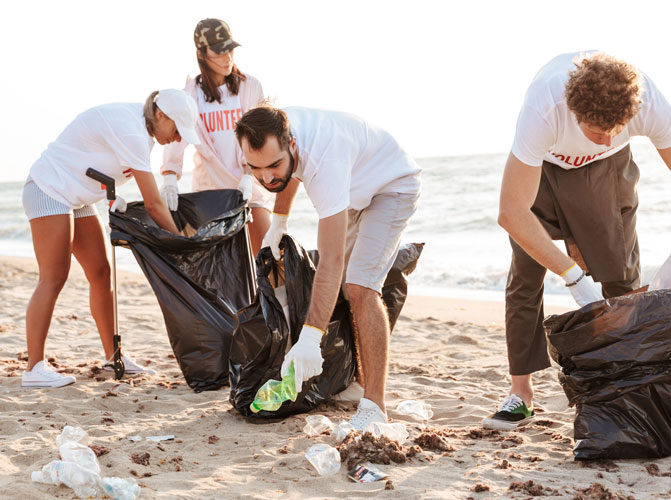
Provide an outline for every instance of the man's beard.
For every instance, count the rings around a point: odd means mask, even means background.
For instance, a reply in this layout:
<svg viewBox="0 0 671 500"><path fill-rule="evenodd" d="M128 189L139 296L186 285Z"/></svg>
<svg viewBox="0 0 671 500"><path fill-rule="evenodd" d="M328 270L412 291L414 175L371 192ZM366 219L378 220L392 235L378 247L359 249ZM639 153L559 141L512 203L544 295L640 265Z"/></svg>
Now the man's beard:
<svg viewBox="0 0 671 500"><path fill-rule="evenodd" d="M277 193L283 191L287 186L291 179L294 168L295 162L293 154L289 150L290 162L290 167L286 176L280 179L274 178L271 184L278 182L280 182L279 186L271 188L263 182L261 181L262 186L267 190L271 192Z"/></svg>

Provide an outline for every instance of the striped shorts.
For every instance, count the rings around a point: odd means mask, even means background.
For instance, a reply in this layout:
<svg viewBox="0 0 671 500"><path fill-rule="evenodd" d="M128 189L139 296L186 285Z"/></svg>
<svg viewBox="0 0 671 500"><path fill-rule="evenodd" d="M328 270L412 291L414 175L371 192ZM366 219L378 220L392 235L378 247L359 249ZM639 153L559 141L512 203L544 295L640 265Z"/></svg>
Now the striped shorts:
<svg viewBox="0 0 671 500"><path fill-rule="evenodd" d="M79 218L98 215L98 211L95 205L86 205L78 209L74 209L50 197L40 189L29 175L24 186L22 199L24 210L29 220L48 216L73 214L75 218Z"/></svg>

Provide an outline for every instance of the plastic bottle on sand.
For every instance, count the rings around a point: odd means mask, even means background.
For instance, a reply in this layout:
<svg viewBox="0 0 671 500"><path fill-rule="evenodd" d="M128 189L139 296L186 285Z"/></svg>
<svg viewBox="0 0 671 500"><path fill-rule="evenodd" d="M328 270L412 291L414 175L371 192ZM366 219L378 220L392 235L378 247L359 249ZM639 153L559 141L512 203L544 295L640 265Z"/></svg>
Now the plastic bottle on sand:
<svg viewBox="0 0 671 500"><path fill-rule="evenodd" d="M281 381L270 379L257 392L254 401L250 404L250 409L255 413L261 410L270 411L275 411L280 408L283 402L288 400L295 401L297 397L295 385L295 378L294 365L292 361L289 367L287 374Z"/></svg>

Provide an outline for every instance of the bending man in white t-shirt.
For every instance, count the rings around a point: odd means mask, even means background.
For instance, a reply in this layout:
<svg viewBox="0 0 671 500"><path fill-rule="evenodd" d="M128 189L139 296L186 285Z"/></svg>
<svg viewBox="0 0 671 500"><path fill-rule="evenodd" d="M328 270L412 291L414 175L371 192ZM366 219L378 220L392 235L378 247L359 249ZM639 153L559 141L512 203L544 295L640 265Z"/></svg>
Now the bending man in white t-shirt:
<svg viewBox="0 0 671 500"><path fill-rule="evenodd" d="M509 429L528 421L533 415L531 373L550 366L543 326L543 280L547 269L561 276L579 306L637 289L640 285L640 258L635 226L638 202L636 190L639 172L631 156L629 141L632 136L648 136L667 165L671 168L671 107L649 78L630 65L605 54L596 52L586 55L566 54L558 56L540 70L528 90L518 119L516 135L505 169L501 189L499 223L509 233L513 254L506 292L506 333L512 389L496 412L482 421L486 427ZM552 239L564 239L569 256L553 244Z"/></svg>
<svg viewBox="0 0 671 500"><path fill-rule="evenodd" d="M319 215L318 237L319 263L316 271L309 310L298 341L286 355L282 368L283 377L292 361L295 369L297 390L301 389L303 382L321 373L323 360L320 347L321 337L329 322L344 276L345 290L356 325L364 388L357 413L350 421L355 429L364 429L370 422L387 422L384 399L388 362L389 320L381 296L382 285L399 249L401 235L416 208L420 190L420 169L387 132L349 114L295 107L282 110L270 107L259 107L248 111L236 125L236 134L248 166L258 181L268 190L277 193L272 223L262 246L270 246L276 259L280 258L279 241L286 232L289 214L300 180Z"/></svg>

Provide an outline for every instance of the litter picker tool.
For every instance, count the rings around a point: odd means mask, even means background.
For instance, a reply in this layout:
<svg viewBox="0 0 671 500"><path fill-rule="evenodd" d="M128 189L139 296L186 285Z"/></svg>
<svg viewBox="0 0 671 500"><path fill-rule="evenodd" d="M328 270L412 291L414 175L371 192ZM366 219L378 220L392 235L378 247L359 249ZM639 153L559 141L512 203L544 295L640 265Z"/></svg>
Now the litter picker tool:
<svg viewBox="0 0 671 500"><path fill-rule="evenodd" d="M118 329L117 298L116 268L115 257L115 249L112 243L111 248L112 282L113 294L113 321L114 326L113 347L114 351L113 356L113 367L115 380L119 380L123 377L125 370L124 364L121 358L120 347L120 337ZM116 198L115 189L115 183L114 179L92 168L88 168L86 172L87 176L99 182L106 190L106 197L110 209Z"/></svg>

